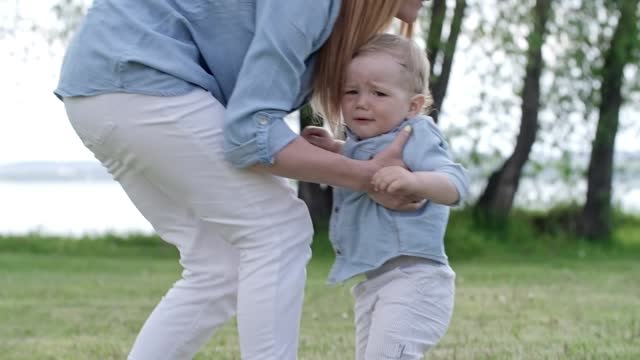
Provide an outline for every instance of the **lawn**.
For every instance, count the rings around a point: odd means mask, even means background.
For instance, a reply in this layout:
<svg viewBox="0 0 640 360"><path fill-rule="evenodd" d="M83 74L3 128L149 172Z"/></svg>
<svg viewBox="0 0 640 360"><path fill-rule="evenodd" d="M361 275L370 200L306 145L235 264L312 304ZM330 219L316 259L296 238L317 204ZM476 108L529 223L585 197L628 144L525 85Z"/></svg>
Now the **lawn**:
<svg viewBox="0 0 640 360"><path fill-rule="evenodd" d="M640 261L634 256L566 257L523 260L523 257L453 261L457 276L456 308L449 331L437 348L429 355L429 359L640 359ZM127 251L111 250L92 256L83 251L15 251L5 245L0 258L0 359L124 359L143 321L165 291L179 276L178 264L172 255ZM300 359L353 359L352 316L349 288L353 284L332 288L325 287L325 278L331 259L319 257L310 264L300 344ZM201 352L196 359L240 359L234 325L230 323L219 331Z"/></svg>

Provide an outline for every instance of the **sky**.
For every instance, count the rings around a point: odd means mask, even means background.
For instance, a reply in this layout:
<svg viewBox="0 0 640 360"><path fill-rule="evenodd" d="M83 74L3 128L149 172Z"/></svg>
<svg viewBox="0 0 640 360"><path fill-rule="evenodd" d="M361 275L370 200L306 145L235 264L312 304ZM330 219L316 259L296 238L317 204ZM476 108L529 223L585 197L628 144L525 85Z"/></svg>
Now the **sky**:
<svg viewBox="0 0 640 360"><path fill-rule="evenodd" d="M76 161L93 160L93 156L81 143L67 121L63 104L53 94L57 81L63 54L61 46L50 47L44 39L26 29L15 32L15 36L7 36L0 39L0 80L0 165L10 163L29 161ZM447 123L454 122L458 124L465 121L465 113L478 93L478 86L465 71L465 57L457 56L447 97L442 114L442 126L446 128ZM22 17L45 27L54 23L55 19L50 10L55 0L21 0L0 0L0 28L12 28L16 11L16 3L19 3L19 12ZM626 151L640 151L640 144L637 140L638 130L620 132L617 139L617 147ZM623 125L631 122L632 112L623 112L621 121Z"/></svg>
<svg viewBox="0 0 640 360"><path fill-rule="evenodd" d="M73 131L66 119L63 103L53 95L57 80L63 52L61 48L50 49L46 41L39 36L25 30L0 40L0 46L3 50L0 54L0 97L1 101L0 132L0 164L25 161L69 161L94 159L92 155L82 144ZM20 1L20 14L38 24L45 26L53 22L54 18L49 10L54 2L50 0ZM0 26L12 26L16 0L0 0Z"/></svg>

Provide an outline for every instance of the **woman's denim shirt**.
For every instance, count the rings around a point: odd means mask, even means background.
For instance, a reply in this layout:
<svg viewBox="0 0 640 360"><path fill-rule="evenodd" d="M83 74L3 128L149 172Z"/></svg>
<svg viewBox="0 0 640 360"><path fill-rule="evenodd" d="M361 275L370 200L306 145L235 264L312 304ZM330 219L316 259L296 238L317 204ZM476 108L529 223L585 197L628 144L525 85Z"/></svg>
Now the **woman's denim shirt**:
<svg viewBox="0 0 640 360"><path fill-rule="evenodd" d="M187 1L165 0L95 0L68 48L63 64L59 84L55 92L59 97L86 96L118 92L165 96L183 95L198 87L208 91L225 106L225 156L235 167L246 167L257 163L272 164L277 153L298 136L282 120L286 114L300 107L310 94L314 54L329 37L340 8L340 0L193 0Z"/></svg>
<svg viewBox="0 0 640 360"><path fill-rule="evenodd" d="M330 222L330 238L336 254L336 259L329 275L329 283L342 282L354 276L377 268L389 260L401 255L417 256L433 260L444 264L448 262L444 247L444 237L449 215L449 206L428 202L420 209L410 212L403 212L390 210L374 202L366 193L358 192L345 188L334 188L334 206ZM445 174L460 194L459 203L467 196L469 180L465 169L451 159L447 142L431 118L421 116L405 121L390 132L376 137L360 140L350 132L343 148L343 155L359 160L368 160L392 142L398 132L407 124L412 125L412 134L403 151L403 159L410 171L434 171Z"/></svg>

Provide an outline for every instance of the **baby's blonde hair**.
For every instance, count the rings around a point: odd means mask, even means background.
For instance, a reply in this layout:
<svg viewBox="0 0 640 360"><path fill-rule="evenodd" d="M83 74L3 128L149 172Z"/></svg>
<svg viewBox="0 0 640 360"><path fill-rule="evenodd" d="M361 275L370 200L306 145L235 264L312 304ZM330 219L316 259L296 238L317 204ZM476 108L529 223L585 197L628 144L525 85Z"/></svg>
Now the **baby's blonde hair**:
<svg viewBox="0 0 640 360"><path fill-rule="evenodd" d="M393 57L405 70L408 76L409 81L407 88L413 96L420 94L425 96L425 109L428 109L434 102L429 90L429 84L430 64L426 55L425 51L420 48L414 41L397 35L385 33L386 34L379 34L373 37L355 53L354 58L360 56L380 53L384 53Z"/></svg>

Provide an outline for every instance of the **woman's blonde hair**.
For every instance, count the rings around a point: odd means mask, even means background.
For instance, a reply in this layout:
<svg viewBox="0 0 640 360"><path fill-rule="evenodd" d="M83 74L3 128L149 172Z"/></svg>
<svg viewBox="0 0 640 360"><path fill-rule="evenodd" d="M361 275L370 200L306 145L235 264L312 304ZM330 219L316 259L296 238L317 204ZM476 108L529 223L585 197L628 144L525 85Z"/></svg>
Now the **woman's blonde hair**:
<svg viewBox="0 0 640 360"><path fill-rule="evenodd" d="M390 55L397 63L403 67L407 76L406 79L407 90L413 95L421 94L425 96L425 108L429 108L433 103L433 99L430 93L429 88L430 64L425 52L412 40L392 34L378 34L355 52L354 57L383 53Z"/></svg>
<svg viewBox="0 0 640 360"><path fill-rule="evenodd" d="M342 89L344 85L347 68L356 51L370 40L370 38L388 28L403 3L398 0L376 0L374 5L370 0L342 0L339 14L330 37L320 50L316 60L316 66L313 85L312 105L315 112L329 123L331 129L335 131L339 129L341 121L340 108ZM413 31L411 25L403 25L402 30L407 36Z"/></svg>

